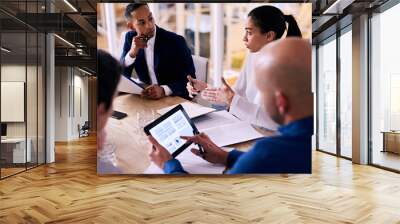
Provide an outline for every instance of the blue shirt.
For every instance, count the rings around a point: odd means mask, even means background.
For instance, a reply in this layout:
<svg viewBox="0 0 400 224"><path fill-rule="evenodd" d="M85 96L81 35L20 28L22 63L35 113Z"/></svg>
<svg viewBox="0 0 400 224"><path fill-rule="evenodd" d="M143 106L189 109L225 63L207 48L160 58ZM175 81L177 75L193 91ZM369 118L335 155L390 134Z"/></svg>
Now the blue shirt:
<svg viewBox="0 0 400 224"><path fill-rule="evenodd" d="M231 151L228 155L227 162L227 166L229 169L228 174L253 173L311 173L311 156L312 149L311 142L311 138L313 134L313 116L304 118L279 127L278 130L280 134L276 136L266 137L256 142L254 146L247 152L243 152L236 150ZM178 160L172 159L165 163L164 168L164 173L171 174L186 173Z"/></svg>

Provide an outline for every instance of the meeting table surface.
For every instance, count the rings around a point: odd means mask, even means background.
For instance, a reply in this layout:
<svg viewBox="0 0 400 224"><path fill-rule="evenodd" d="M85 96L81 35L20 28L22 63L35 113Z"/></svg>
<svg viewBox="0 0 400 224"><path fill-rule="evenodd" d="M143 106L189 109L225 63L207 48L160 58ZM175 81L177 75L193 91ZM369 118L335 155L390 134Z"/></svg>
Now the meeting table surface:
<svg viewBox="0 0 400 224"><path fill-rule="evenodd" d="M117 160L118 166L123 174L143 174L146 169L150 166L150 161L148 155L151 146L143 129L150 122L160 116L156 111L160 109L187 101L180 97L171 96L156 100L147 99L138 95L130 94L120 95L115 98L113 105L114 110L126 113L128 116L120 120L110 118L105 129L107 134L104 147L113 147ZM228 146L244 151L248 150L255 141L255 140L244 142ZM256 128L256 130L266 136L272 135L275 133Z"/></svg>

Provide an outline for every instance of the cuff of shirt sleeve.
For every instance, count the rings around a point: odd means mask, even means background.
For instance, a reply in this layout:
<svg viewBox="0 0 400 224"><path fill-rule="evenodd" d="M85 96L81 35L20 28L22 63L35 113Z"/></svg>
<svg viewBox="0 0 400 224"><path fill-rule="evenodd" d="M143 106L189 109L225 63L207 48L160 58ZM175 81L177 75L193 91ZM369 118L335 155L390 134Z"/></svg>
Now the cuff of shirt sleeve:
<svg viewBox="0 0 400 224"><path fill-rule="evenodd" d="M231 103L229 107L229 111L234 114L235 111L237 110L239 101L240 100L240 96L236 93L235 93L232 99Z"/></svg>
<svg viewBox="0 0 400 224"><path fill-rule="evenodd" d="M128 52L124 59L124 62L125 66L129 66L133 64L134 63L136 58L132 58L129 54L129 52Z"/></svg>
<svg viewBox="0 0 400 224"><path fill-rule="evenodd" d="M228 153L227 164L227 168L231 168L235 163L237 160L244 152L236 150L233 150Z"/></svg>
<svg viewBox="0 0 400 224"><path fill-rule="evenodd" d="M183 168L179 160L175 159L171 159L164 163L164 169L163 169L166 174L182 174L187 173Z"/></svg>
<svg viewBox="0 0 400 224"><path fill-rule="evenodd" d="M164 90L166 96L170 96L172 94L172 90L166 85L161 85L161 86Z"/></svg>

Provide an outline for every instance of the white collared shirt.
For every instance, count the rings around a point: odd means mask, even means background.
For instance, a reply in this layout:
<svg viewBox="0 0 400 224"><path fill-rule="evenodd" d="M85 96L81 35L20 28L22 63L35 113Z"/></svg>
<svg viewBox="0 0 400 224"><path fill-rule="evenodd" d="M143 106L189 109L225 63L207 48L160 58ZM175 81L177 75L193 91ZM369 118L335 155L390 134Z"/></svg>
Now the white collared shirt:
<svg viewBox="0 0 400 224"><path fill-rule="evenodd" d="M154 50L157 27L155 30L153 37L148 40L147 44L147 48L143 49L145 50L145 57L148 70L150 78L152 84L158 84L158 83L154 69ZM132 58L129 54L129 52L128 52L124 59L125 66L129 66L133 64L134 63L136 58ZM172 90L166 85L161 85L161 86L164 90L166 96L168 96L172 94ZM132 41L132 45L134 43L133 39Z"/></svg>
<svg viewBox="0 0 400 224"><path fill-rule="evenodd" d="M232 88L235 93L230 106L229 112L237 117L242 120L246 120L253 124L272 130L277 130L278 124L272 120L270 116L264 111L263 103L261 98L261 94L256 87L255 82L254 66L253 64L257 53L249 53L246 58L245 64L240 73L238 79L235 84Z"/></svg>

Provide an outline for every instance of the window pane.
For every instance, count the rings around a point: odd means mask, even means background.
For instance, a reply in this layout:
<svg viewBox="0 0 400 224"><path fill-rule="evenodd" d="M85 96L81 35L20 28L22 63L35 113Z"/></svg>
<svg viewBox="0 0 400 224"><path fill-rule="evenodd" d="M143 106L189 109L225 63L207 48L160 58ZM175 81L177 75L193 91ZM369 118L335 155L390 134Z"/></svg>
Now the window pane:
<svg viewBox="0 0 400 224"><path fill-rule="evenodd" d="M318 98L318 148L321 150L333 153L336 153L336 40L334 37L333 40L325 44L319 46L318 51Z"/></svg>
<svg viewBox="0 0 400 224"><path fill-rule="evenodd" d="M38 70L37 64L38 60L37 53L37 40L38 40L36 32L28 32L27 35L28 50L27 75L27 79L26 83L27 89L26 101L27 105L26 109L27 111L27 137L30 151L27 166L28 164L28 168L33 167L37 165L37 126L38 128L37 121L37 97L38 99L37 92L37 78Z"/></svg>
<svg viewBox="0 0 400 224"><path fill-rule="evenodd" d="M26 81L26 33L24 32L17 33L13 32L9 32L7 33L1 33L1 47L8 50L1 50L1 104L0 108L1 112L1 122L6 130L2 135L1 146L1 172L2 178L25 170L26 157L30 161L30 141L26 141L25 99Z"/></svg>
<svg viewBox="0 0 400 224"><path fill-rule="evenodd" d="M341 144L340 149L343 156L351 158L352 156L352 35L351 31L347 32L340 37L340 95L340 115L341 125L340 123L341 131L340 142Z"/></svg>
<svg viewBox="0 0 400 224"><path fill-rule="evenodd" d="M372 139L372 163L398 170L400 170L400 111L399 109L400 105L399 101L400 91L400 64L398 60L398 52L400 52L400 46L398 43L398 29L393 29L393 27L397 27L400 20L400 5L397 5L392 8L380 14L375 14L371 20L372 30L372 56L372 75L371 79L372 97L371 101Z"/></svg>
<svg viewBox="0 0 400 224"><path fill-rule="evenodd" d="M38 80L37 78L38 84L38 146L37 144L38 150L37 149L38 156L38 164L42 164L45 163L45 97L45 86L46 88L45 81L46 81L45 76L45 62L46 58L45 45L45 34L39 32L38 39L39 37L38 44L38 61L39 59L38 68Z"/></svg>

